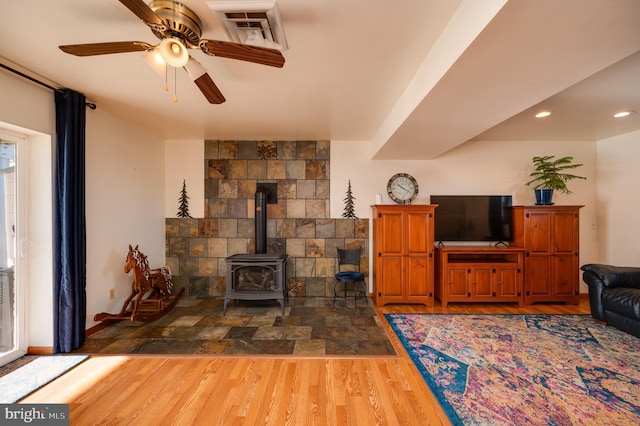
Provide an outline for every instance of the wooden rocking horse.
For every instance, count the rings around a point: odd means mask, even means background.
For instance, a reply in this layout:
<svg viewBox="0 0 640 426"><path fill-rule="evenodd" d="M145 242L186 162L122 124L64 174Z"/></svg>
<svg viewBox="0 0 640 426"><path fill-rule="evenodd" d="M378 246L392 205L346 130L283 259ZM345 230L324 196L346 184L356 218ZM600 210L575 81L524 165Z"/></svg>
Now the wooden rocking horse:
<svg viewBox="0 0 640 426"><path fill-rule="evenodd" d="M183 287L177 295L172 296L171 270L166 266L150 270L147 258L137 247L130 246L125 262L124 271L128 273L133 270L132 292L124 302L120 313L114 315L106 313L95 314L94 321L101 321L112 319L126 319L142 321L152 321L160 317L173 308L184 291ZM143 296L150 292L149 296L143 300Z"/></svg>

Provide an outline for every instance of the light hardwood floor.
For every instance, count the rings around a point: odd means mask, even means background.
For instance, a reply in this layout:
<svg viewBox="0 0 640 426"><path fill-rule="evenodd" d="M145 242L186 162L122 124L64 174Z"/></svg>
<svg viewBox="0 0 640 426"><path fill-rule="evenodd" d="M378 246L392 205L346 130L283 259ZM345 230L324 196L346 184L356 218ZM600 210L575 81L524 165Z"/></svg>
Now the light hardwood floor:
<svg viewBox="0 0 640 426"><path fill-rule="evenodd" d="M399 343L386 327L400 356L342 357L247 356L152 356L148 355L94 356L63 376L21 401L25 403L69 403L71 425L133 424L164 425L257 425L444 425L449 423L437 402ZM439 313L488 314L537 313L562 314L589 314L588 300L584 297L578 305L540 304L522 308L508 304L451 304L445 309L439 306L429 308L419 305L390 305L377 309L378 313Z"/></svg>

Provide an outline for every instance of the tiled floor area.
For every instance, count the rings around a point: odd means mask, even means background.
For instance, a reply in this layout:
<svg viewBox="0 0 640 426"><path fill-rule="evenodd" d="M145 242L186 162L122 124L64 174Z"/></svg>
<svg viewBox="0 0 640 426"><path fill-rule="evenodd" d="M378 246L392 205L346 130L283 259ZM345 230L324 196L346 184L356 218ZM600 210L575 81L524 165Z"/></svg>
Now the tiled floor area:
<svg viewBox="0 0 640 426"><path fill-rule="evenodd" d="M223 299L200 299L183 297L173 309L158 320L149 323L120 321L88 336L84 345L74 352L96 354L286 354L309 355L397 355L373 308L364 300L358 300L358 312L354 308L354 301L338 299L334 307L330 298L289 298L286 305L284 318L280 306L273 301L233 301L228 304L225 317L223 313Z"/></svg>
<svg viewBox="0 0 640 426"><path fill-rule="evenodd" d="M0 366L0 378L10 373L32 361L39 357L37 355L25 355L15 360L4 365Z"/></svg>

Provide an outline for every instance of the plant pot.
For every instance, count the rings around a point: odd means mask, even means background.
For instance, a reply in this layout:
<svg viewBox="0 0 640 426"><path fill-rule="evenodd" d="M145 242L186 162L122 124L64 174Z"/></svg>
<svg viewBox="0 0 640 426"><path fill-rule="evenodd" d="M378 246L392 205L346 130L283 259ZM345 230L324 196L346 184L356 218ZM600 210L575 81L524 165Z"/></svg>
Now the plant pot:
<svg viewBox="0 0 640 426"><path fill-rule="evenodd" d="M536 201L536 205L552 205L553 189L536 189L535 192Z"/></svg>

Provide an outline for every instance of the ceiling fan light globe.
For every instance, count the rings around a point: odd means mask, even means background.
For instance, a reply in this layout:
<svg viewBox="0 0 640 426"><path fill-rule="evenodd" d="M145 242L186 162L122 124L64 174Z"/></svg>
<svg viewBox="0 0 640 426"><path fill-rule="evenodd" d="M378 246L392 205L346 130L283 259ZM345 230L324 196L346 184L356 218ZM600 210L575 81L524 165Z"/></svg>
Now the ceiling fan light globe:
<svg viewBox="0 0 640 426"><path fill-rule="evenodd" d="M164 38L158 47L160 54L167 64L174 67L182 67L186 65L189 59L189 55L186 47L179 39L171 38Z"/></svg>
<svg viewBox="0 0 640 426"><path fill-rule="evenodd" d="M154 71L160 75L164 75L166 71L166 63L162 57L158 49L152 49L146 53L143 57L145 61Z"/></svg>

